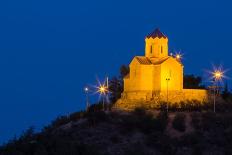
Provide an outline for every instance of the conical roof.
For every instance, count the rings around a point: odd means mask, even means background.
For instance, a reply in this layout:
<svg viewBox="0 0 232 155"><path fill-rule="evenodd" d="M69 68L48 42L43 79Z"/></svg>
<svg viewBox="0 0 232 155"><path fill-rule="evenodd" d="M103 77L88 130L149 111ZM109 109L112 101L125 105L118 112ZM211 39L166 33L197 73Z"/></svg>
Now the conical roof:
<svg viewBox="0 0 232 155"><path fill-rule="evenodd" d="M157 38L155 37L162 38L168 38L158 29L160 28L156 28L153 32L146 36L146 38Z"/></svg>

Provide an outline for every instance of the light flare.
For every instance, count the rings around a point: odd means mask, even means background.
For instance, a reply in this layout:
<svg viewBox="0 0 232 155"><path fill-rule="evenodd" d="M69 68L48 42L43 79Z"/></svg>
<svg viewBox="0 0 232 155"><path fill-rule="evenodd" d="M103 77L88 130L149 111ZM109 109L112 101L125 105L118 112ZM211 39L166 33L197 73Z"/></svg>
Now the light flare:
<svg viewBox="0 0 232 155"><path fill-rule="evenodd" d="M208 71L208 72L210 75L210 77L211 81L215 82L216 81L223 82L223 79L228 79L228 76L227 78L226 74L228 71L228 69L223 69L223 66L221 65L217 66L213 65L213 67L212 71Z"/></svg>
<svg viewBox="0 0 232 155"><path fill-rule="evenodd" d="M176 52L178 53L175 53L174 57L179 61L183 59L183 54L180 52Z"/></svg>

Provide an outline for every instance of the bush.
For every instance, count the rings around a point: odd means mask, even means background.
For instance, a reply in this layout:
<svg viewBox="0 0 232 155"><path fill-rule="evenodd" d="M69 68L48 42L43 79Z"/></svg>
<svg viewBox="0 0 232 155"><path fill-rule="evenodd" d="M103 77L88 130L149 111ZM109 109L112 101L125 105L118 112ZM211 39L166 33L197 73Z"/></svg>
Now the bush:
<svg viewBox="0 0 232 155"><path fill-rule="evenodd" d="M128 148L127 147L124 151L124 155L149 155L152 153L149 153L145 147L141 144L137 143L139 144L136 143L134 144Z"/></svg>
<svg viewBox="0 0 232 155"><path fill-rule="evenodd" d="M70 121L68 116L60 116L58 117L53 121L52 122L50 126L52 127L50 128L57 128L61 126L62 125L69 123Z"/></svg>
<svg viewBox="0 0 232 155"><path fill-rule="evenodd" d="M178 115L177 113L172 123L173 128L181 132L184 132L186 128L185 123L186 115L182 113L179 113Z"/></svg>
<svg viewBox="0 0 232 155"><path fill-rule="evenodd" d="M122 118L122 132L124 133L128 133L134 130L139 130L144 133L147 134L153 131L153 130L155 126L155 121L152 114L147 113L144 109L140 108L136 108L130 115L125 116L121 116Z"/></svg>
<svg viewBox="0 0 232 155"><path fill-rule="evenodd" d="M71 114L70 115L69 117L70 121L76 121L82 118L86 115L86 112L82 111L78 112L75 112Z"/></svg>
<svg viewBox="0 0 232 155"><path fill-rule="evenodd" d="M173 144L174 144L174 140L167 135L159 132L155 132L153 133L148 136L147 135L146 141L146 145L150 148L160 153L157 154L175 154L176 150L176 149Z"/></svg>
<svg viewBox="0 0 232 155"><path fill-rule="evenodd" d="M202 126L203 130L204 130L208 131L216 128L217 126L217 122L218 122L217 120L216 113L212 112L205 112L207 113L203 113L202 116Z"/></svg>
<svg viewBox="0 0 232 155"><path fill-rule="evenodd" d="M198 130L201 129L202 125L201 127L201 113L197 112L195 112L191 114L191 119L192 117L191 123L194 128L194 129Z"/></svg>
<svg viewBox="0 0 232 155"><path fill-rule="evenodd" d="M168 116L166 111L164 112L161 111L157 116L155 120L154 121L154 128L155 130L160 132L164 132L168 123Z"/></svg>
<svg viewBox="0 0 232 155"><path fill-rule="evenodd" d="M138 130L144 133L145 134L149 134L153 132L164 132L164 131L166 128L168 121L167 113L165 112L160 112L156 118L154 115L154 114L148 112L143 109L139 108L136 108L131 114L124 116L120 116L122 119L122 133L130 133L134 130Z"/></svg>
<svg viewBox="0 0 232 155"><path fill-rule="evenodd" d="M91 112L87 113L86 118L87 116L88 122L89 122L91 126L95 126L98 122L99 123L103 122L108 121L109 117L107 115L104 111L100 111L96 112Z"/></svg>

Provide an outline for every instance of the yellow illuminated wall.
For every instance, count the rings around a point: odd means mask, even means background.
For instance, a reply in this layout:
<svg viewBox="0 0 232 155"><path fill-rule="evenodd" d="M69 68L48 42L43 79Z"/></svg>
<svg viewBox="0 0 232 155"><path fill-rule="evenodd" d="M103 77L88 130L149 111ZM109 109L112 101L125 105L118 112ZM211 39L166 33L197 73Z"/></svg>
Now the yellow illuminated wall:
<svg viewBox="0 0 232 155"><path fill-rule="evenodd" d="M168 38L162 34L161 38L158 33L158 34L151 37L146 37L145 42L145 56L135 56L129 66L130 68L130 72L124 79L124 91L122 94L122 98L118 101L116 105L124 107L131 106L133 107L141 105L141 100L146 101L154 101L154 103L162 101L167 101L167 93L169 97L169 102L179 102L189 100L197 100L202 102L207 101L208 96L206 90L192 89L183 89L183 69L184 67L180 60L168 55ZM125 105L129 103L131 105Z"/></svg>
<svg viewBox="0 0 232 155"><path fill-rule="evenodd" d="M164 91L168 89L169 91L176 90L182 90L183 88L183 68L182 64L178 62L175 58L171 57L163 63L161 65L161 91Z"/></svg>
<svg viewBox="0 0 232 155"><path fill-rule="evenodd" d="M152 38L146 38L145 41L145 56L149 58L156 58L158 59L163 57L167 57L168 55L168 38L157 38L159 37L154 38L150 37Z"/></svg>

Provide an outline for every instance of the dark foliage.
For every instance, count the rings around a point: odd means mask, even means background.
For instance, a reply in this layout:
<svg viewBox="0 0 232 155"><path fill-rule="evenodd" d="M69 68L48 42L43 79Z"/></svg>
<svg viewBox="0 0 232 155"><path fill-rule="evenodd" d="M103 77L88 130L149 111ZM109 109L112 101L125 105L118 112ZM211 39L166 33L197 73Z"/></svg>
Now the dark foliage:
<svg viewBox="0 0 232 155"><path fill-rule="evenodd" d="M204 88L206 87L201 84L202 82L202 78L198 76L194 76L193 74L189 75L184 75L184 80L183 84L185 89L199 89Z"/></svg>
<svg viewBox="0 0 232 155"><path fill-rule="evenodd" d="M172 123L173 128L181 132L184 132L186 128L185 123L186 115L183 113L180 113L176 114Z"/></svg>
<svg viewBox="0 0 232 155"><path fill-rule="evenodd" d="M114 78L110 79L109 84L110 97L111 103L115 103L121 96L122 91L123 93L123 84L122 79L116 78L118 77L112 77Z"/></svg>
<svg viewBox="0 0 232 155"><path fill-rule="evenodd" d="M195 112L191 113L192 123L191 123L194 129L192 133L186 133L182 136L177 138L172 138L167 134L166 129L168 122L168 116L165 111L158 113L152 113L152 111L147 111L142 108L139 108L129 113L107 112L102 111L101 103L100 105L91 106L88 112L78 112L65 116L60 116L47 127L39 133L35 133L33 127L31 127L27 130L18 138L14 138L6 144L0 147L0 155L78 155L103 154L104 150L111 146L104 143L100 148L98 142L94 143L83 143L83 139L90 137L96 138L98 136L88 131L94 131L100 124L110 125L114 124L113 130L106 131L105 135L107 136L111 131L115 133L109 136L108 141L111 145L120 145L121 143L125 143L124 137L132 138L134 133L140 133L145 137L139 140L139 142L127 141L127 147L123 148L121 154L216 154L232 154L232 114L227 112L221 112L215 113L208 111ZM173 122L173 127L180 131L185 131L185 114L177 112ZM79 133L79 128L72 125L70 130L60 130L59 128L71 122L75 122L80 120L85 120L84 132ZM103 135L100 139L106 139Z"/></svg>
<svg viewBox="0 0 232 155"><path fill-rule="evenodd" d="M159 132L155 132L151 133L148 137L147 135L146 142L147 146L153 149L162 154L174 154L176 153L176 149L177 148L173 147L174 142L173 144L173 139L170 138L170 137L163 133Z"/></svg>
<svg viewBox="0 0 232 155"><path fill-rule="evenodd" d="M147 151L144 147L143 145L139 144L134 144L130 147L125 149L124 155L153 155Z"/></svg>
<svg viewBox="0 0 232 155"><path fill-rule="evenodd" d="M123 78L127 75L129 74L129 67L125 65L122 65L120 68L120 76L118 77L113 77L113 78L109 80L109 85L110 97L110 101L111 103L115 103L121 96L121 94L123 91Z"/></svg>
<svg viewBox="0 0 232 155"><path fill-rule="evenodd" d="M224 100L226 100L230 99L232 94L230 92L228 88L228 83L226 83L224 89L225 90L223 90L221 95Z"/></svg>
<svg viewBox="0 0 232 155"><path fill-rule="evenodd" d="M129 66L123 65L120 67L120 78L122 79L128 74L129 74L130 71Z"/></svg>
<svg viewBox="0 0 232 155"><path fill-rule="evenodd" d="M166 128L168 119L166 113L162 112L159 113L157 117L154 117L154 115L148 112L141 108L138 108L134 110L131 115L127 115L123 117L122 118L122 130L121 132L125 134L131 133L133 131L138 130L144 133L144 134L148 134L155 131L160 132L164 132L164 131Z"/></svg>
<svg viewBox="0 0 232 155"><path fill-rule="evenodd" d="M201 129L201 113L197 112L195 112L191 114L191 119L192 117L191 123L194 129L199 130Z"/></svg>

